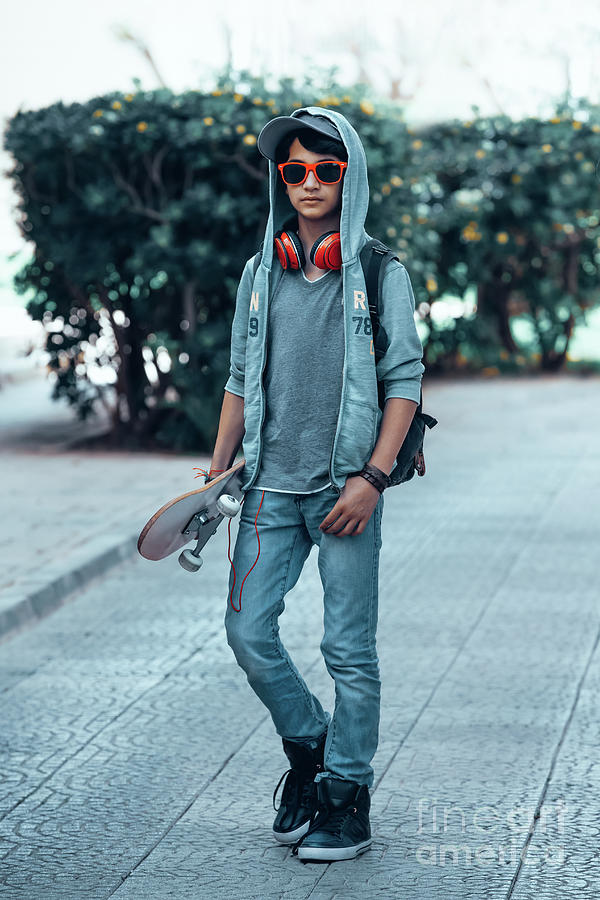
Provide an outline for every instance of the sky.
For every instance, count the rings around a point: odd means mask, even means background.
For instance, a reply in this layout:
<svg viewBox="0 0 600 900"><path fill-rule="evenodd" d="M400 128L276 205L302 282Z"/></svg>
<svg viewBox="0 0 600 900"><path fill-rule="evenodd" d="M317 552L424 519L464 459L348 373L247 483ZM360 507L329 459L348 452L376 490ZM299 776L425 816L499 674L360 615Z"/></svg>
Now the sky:
<svg viewBox="0 0 600 900"><path fill-rule="evenodd" d="M395 0L378 0L377 4L307 0L297 3L276 3L271 0L230 0L219 4L173 0L162 4L145 0L108 0L86 4L72 0L30 0L25 4L12 3L3 12L3 29L0 39L0 114L2 124L19 109L38 109L57 101L83 101L112 90L131 91L136 76L147 91L159 86L157 75L133 41L120 39L118 31L126 30L150 49L161 77L174 91L207 86L229 57L235 67L266 74L299 76L309 67L339 67L339 79L351 82L366 72L375 90L387 94L394 78L404 102L405 118L414 124L454 117L471 118L471 104L478 104L483 115L502 111L514 116L549 113L569 82L573 93L600 102L600 21L595 0L572 0L566 8L562 0L457 0L450 4L437 0L400 4ZM10 253L28 249L15 224L14 195L5 173L12 159L0 150L0 274Z"/></svg>

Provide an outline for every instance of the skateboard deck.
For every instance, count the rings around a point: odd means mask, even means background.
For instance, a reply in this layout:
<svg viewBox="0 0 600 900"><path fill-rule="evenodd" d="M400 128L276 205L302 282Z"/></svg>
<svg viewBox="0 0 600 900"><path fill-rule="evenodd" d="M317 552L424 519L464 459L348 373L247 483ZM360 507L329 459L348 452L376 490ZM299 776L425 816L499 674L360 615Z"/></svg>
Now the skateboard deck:
<svg viewBox="0 0 600 900"><path fill-rule="evenodd" d="M242 476L245 460L243 459L199 489L183 494L164 504L149 520L141 531L137 544L140 555L149 560L160 560L179 550L192 540L196 540L197 544L193 551L189 549L183 551L179 558L180 565L189 571L197 571L202 564L200 551L217 529L224 517L231 517L237 514L240 508Z"/></svg>

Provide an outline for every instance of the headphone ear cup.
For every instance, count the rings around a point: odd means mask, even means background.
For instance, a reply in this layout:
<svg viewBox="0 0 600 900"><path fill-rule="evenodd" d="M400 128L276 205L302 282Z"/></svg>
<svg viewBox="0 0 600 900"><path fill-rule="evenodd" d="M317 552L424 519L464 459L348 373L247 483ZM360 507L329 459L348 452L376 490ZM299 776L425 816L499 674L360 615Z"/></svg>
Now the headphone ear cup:
<svg viewBox="0 0 600 900"><path fill-rule="evenodd" d="M274 239L275 249L279 260L283 269L291 268L296 270L305 266L305 257L302 243L296 233L291 231L281 231L277 233Z"/></svg>
<svg viewBox="0 0 600 900"><path fill-rule="evenodd" d="M314 265L322 269L340 269L342 264L341 255L341 245L340 232L330 231L320 236L315 242L310 253L310 258Z"/></svg>

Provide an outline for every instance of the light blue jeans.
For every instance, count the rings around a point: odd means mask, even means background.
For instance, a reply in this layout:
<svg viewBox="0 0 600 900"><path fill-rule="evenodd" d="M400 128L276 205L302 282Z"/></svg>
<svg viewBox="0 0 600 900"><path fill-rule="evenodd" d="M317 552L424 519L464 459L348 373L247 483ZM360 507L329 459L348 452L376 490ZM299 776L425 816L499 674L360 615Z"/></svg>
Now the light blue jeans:
<svg viewBox="0 0 600 900"><path fill-rule="evenodd" d="M382 494L362 534L339 537L320 531L318 527L340 496L332 486L314 494L290 494L265 491L257 522L260 541L260 557L243 584L240 613L234 610L229 599L239 608L241 583L257 558L258 546L254 522L263 492L253 487L245 493L233 557L236 579L231 569L225 626L228 641L253 690L269 710L279 736L305 743L327 731L324 772L316 777L336 777L372 786L374 773L370 763L377 748L380 710L380 681L376 642L378 603L378 574L383 498ZM278 618L285 608L284 597L297 582L313 544L318 545L318 566L324 594L324 634L320 646L328 672L335 681L335 707L332 717L309 689L280 640Z"/></svg>

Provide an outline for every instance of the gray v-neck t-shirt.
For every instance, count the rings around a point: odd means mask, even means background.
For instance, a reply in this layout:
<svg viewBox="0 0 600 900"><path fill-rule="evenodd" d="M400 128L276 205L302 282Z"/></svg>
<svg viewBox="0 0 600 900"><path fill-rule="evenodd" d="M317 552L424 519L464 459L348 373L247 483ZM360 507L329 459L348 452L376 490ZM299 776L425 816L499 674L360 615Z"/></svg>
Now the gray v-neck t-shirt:
<svg viewBox="0 0 600 900"><path fill-rule="evenodd" d="M260 467L254 487L259 489L294 493L312 493L330 486L329 465L340 407L344 353L343 291L341 271L329 270L312 282L301 270L288 270L283 272L269 306L267 340L267 359L264 377L266 410L262 433L262 454Z"/></svg>

